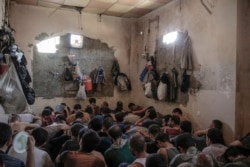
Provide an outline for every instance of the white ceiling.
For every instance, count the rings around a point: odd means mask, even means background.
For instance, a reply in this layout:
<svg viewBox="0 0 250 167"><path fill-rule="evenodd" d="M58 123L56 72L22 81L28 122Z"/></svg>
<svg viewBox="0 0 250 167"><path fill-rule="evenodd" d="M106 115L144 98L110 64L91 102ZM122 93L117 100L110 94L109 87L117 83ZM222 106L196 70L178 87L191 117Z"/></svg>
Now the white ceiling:
<svg viewBox="0 0 250 167"><path fill-rule="evenodd" d="M136 18L138 18L158 8L163 6L173 0L9 0L11 1L20 4L39 6L51 8L62 9L74 9L78 11L89 13L100 14L119 17Z"/></svg>

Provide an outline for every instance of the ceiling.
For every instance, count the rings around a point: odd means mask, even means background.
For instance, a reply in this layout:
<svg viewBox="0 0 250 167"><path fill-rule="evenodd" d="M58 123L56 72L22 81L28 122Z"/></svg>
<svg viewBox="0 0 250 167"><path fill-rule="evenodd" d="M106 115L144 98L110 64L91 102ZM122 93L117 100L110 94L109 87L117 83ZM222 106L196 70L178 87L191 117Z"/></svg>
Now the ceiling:
<svg viewBox="0 0 250 167"><path fill-rule="evenodd" d="M96 14L100 14L119 17L134 18L138 18L158 8L159 8L173 0L9 0L18 4L22 4L29 5L39 6L51 8L55 8L55 10L64 9L76 10L80 12L83 12Z"/></svg>

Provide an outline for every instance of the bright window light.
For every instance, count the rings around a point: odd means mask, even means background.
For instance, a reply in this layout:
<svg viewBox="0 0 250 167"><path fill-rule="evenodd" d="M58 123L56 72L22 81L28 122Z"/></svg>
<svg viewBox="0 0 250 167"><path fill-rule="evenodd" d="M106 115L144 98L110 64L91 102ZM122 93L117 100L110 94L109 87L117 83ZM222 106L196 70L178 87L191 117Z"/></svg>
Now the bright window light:
<svg viewBox="0 0 250 167"><path fill-rule="evenodd" d="M82 48L83 46L83 37L84 36L80 35L71 34L70 39L70 43L71 47L76 48Z"/></svg>
<svg viewBox="0 0 250 167"><path fill-rule="evenodd" d="M38 49L38 52L41 53L56 53L57 50L56 45L60 44L60 38L61 37L57 36L49 39L47 39L41 42L36 45Z"/></svg>
<svg viewBox="0 0 250 167"><path fill-rule="evenodd" d="M175 41L177 38L178 32L174 31L175 32L171 32L163 36L163 42L167 44L169 44L175 42Z"/></svg>

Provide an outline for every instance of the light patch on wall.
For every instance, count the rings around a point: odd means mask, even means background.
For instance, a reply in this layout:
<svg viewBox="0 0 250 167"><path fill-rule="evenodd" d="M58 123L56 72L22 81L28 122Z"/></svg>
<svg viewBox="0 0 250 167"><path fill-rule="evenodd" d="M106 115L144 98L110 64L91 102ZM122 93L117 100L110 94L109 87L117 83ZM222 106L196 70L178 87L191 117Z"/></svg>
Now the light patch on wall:
<svg viewBox="0 0 250 167"><path fill-rule="evenodd" d="M71 47L76 48L82 48L83 46L83 36L81 35L77 35L71 34L70 37L70 43Z"/></svg>
<svg viewBox="0 0 250 167"><path fill-rule="evenodd" d="M172 32L171 32L163 36L163 43L169 44L175 42L177 38L178 34L178 32L176 31Z"/></svg>
<svg viewBox="0 0 250 167"><path fill-rule="evenodd" d="M56 53L57 50L56 45L60 44L60 38L61 37L57 36L49 39L44 40L36 45L38 49L38 52L41 53Z"/></svg>

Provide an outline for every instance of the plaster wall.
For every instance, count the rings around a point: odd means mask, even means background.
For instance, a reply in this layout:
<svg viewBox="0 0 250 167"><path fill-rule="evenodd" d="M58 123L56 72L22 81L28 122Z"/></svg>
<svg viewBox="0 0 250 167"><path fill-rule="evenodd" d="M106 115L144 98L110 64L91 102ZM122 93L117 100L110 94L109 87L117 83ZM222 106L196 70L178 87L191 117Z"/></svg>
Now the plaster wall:
<svg viewBox="0 0 250 167"><path fill-rule="evenodd" d="M41 41L34 40L42 33L46 33L50 36L63 35L66 33L82 34L90 38L96 39L100 39L103 43L107 43L109 47L113 48L115 57L117 58L120 64L121 71L125 73L129 76L128 59L130 55L131 27L132 19L123 19L114 17L100 16L93 14L84 14L80 15L77 11L63 10L58 10L46 8L12 4L10 15L11 24L16 30L15 36L16 42L22 50L23 50L28 61L28 69L32 75L32 73L33 49L33 45L34 45ZM66 102L72 109L74 104L80 103L84 109L88 103L88 100L83 101L75 100L75 98L54 98L50 99L36 98L36 102L31 107L34 113L39 114L45 106L49 105L53 107L62 102ZM129 91L121 94L114 89L114 98L105 97L97 98L97 103L100 104L104 101L108 101L111 107L114 108L117 100L122 100L127 103L129 96ZM103 62L96 62L98 67ZM111 83L112 81L106 81Z"/></svg>
<svg viewBox="0 0 250 167"><path fill-rule="evenodd" d="M225 137L227 142L233 140L235 128L235 94L236 62L236 31L237 1L231 0L225 0L215 1L215 7L212 11L212 15L208 13L200 1L194 0L187 1L174 1L156 11L145 16L138 21L137 31L134 35L138 37L136 43L131 45L137 45L140 49L134 50L134 60L137 62L130 65L131 71L135 71L137 75L132 75L137 88L135 89L142 93L134 92L131 96L136 98L138 104L143 104L147 106L154 105L157 109L157 110L164 114L171 113L172 109L176 107L181 107L185 113L194 124L194 130L208 127L213 119L220 119L224 124ZM142 92L142 88L139 82L135 82L146 64L146 60L141 57L147 39L147 35L148 20L156 17L157 15L160 17L158 39L161 38L165 34L174 30L183 31L188 31L190 37L192 42L194 65L195 68L194 73L197 79L201 80L202 86L200 91L194 95L190 95L188 104L186 106L175 104L168 104L164 102L155 101L151 99L147 99ZM140 35L142 31L144 35Z"/></svg>

